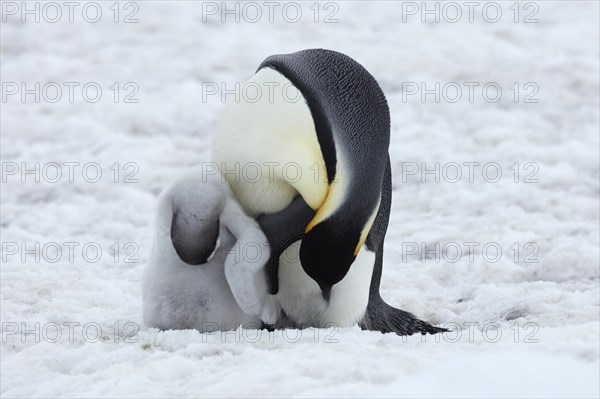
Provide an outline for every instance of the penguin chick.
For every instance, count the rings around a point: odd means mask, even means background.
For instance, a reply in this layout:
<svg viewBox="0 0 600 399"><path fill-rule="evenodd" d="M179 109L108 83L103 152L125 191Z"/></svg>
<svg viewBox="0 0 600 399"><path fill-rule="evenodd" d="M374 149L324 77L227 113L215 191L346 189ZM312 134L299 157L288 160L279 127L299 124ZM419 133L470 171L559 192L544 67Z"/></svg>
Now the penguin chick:
<svg viewBox="0 0 600 399"><path fill-rule="evenodd" d="M195 171L176 180L165 188L158 199L153 246L143 281L143 316L146 325L163 329L196 329L202 332L236 329L240 326L254 328L261 328L260 314L267 296L265 265L270 256L270 249L266 238L255 221L244 214L228 186L219 176L206 176L200 171Z"/></svg>

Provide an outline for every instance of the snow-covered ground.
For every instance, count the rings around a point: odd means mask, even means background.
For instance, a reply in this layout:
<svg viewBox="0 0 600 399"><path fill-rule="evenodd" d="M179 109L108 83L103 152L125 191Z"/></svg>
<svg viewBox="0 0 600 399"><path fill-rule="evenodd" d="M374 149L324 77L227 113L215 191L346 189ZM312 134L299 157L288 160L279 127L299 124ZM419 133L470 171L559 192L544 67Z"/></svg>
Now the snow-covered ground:
<svg viewBox="0 0 600 399"><path fill-rule="evenodd" d="M22 2L2 2L1 46L2 216L1 318L2 326L1 393L3 397L288 396L599 396L599 35L597 2L499 2L500 17L495 5L427 2L428 9L440 8L439 24L420 2L360 2L296 3L303 13L297 22L295 6L274 5L271 24L267 3L238 4L239 13L221 14L222 3L141 1L121 2L77 3L70 17L68 5L57 3L62 16L57 23L57 6L28 2L32 14L22 15ZM227 91L249 78L265 56L314 47L335 49L356 58L378 79L389 101L392 118L393 205L385 252L382 296L392 304L455 330L441 337L401 337L352 329L274 332L242 331L204 336L195 331L159 331L142 326L141 278L150 248L154 207L161 188L188 168L209 160L210 139L223 102L209 91L224 84ZM36 81L40 84L39 103L31 92L21 101L22 83L35 92ZM439 102L421 89L434 90L439 81ZM97 7L103 12L98 22L92 24ZM437 168L441 177L420 172ZM39 22L35 22L35 4L39 6ZM103 94L93 103L98 86ZM493 102L500 87L501 99Z"/></svg>

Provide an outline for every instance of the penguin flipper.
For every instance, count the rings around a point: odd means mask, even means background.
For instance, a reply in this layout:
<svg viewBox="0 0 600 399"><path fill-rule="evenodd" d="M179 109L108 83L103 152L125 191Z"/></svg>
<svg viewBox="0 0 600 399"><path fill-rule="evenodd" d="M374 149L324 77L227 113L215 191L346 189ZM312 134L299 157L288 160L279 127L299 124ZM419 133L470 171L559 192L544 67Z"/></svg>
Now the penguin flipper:
<svg viewBox="0 0 600 399"><path fill-rule="evenodd" d="M224 268L225 276L235 300L243 311L249 315L259 315L266 301L268 285L264 273L264 269L270 256L270 248L263 233L255 220L245 215L241 207L230 195L221 215L221 221L238 241L233 245L235 249L229 252L225 259ZM245 250L249 248L256 250L256 255L248 255Z"/></svg>
<svg viewBox="0 0 600 399"><path fill-rule="evenodd" d="M379 331L383 333L395 333L399 335L411 335L416 333L427 334L433 334L447 332L448 330L444 328L434 326L429 323L419 319L410 313L393 307L388 304L379 296L376 298L370 298L365 316L359 324L362 330L366 330Z"/></svg>
<svg viewBox="0 0 600 399"><path fill-rule="evenodd" d="M270 283L270 294L275 295L279 291L278 280L279 258L283 251L293 243L304 236L306 227L316 212L309 206L299 194L291 203L288 207L277 213L271 214L263 214L257 220L271 247L271 256L266 267L267 274L267 278Z"/></svg>

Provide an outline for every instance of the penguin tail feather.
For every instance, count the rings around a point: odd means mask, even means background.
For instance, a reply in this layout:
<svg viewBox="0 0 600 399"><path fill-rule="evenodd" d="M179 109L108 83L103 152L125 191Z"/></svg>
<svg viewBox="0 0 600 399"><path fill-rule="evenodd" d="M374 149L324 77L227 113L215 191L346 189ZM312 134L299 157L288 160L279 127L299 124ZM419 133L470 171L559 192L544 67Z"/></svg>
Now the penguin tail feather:
<svg viewBox="0 0 600 399"><path fill-rule="evenodd" d="M375 300L370 300L367 309L365 316L359 325L363 330L379 331L383 333L395 333L399 335L411 335L419 332L423 335L441 333L450 331L444 328L438 327L419 319L410 313L393 307L388 304L379 297Z"/></svg>

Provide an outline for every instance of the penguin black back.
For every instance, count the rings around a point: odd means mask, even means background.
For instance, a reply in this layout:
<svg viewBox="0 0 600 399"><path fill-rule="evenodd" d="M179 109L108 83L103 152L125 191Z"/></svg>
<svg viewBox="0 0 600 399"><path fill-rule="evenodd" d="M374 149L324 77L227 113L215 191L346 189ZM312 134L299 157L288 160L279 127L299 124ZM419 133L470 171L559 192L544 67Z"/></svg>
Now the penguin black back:
<svg viewBox="0 0 600 399"><path fill-rule="evenodd" d="M373 168L373 176L382 176L386 161L384 157L377 159L366 158L375 150L380 150L386 153L389 146L390 123L389 108L383 92L374 78L364 67L347 55L335 51L322 49L309 49L290 54L272 55L262 62L258 70L268 67L277 70L289 79L304 95L314 120L318 139L326 165L329 182L334 180L337 161L333 129L343 136L354 146L355 150L352 154L359 164L363 160Z"/></svg>
<svg viewBox="0 0 600 399"><path fill-rule="evenodd" d="M257 69L271 68L283 74L303 94L311 113L324 161L330 192L327 197L334 197L335 206L327 206L327 199L307 228L307 234L302 243L300 255L305 271L323 287L330 287L344 278L365 239L379 205L389 144L390 126L389 109L384 94L373 76L357 62L342 53L321 49L311 49L290 54L269 56ZM340 179L345 180L332 190L333 184Z"/></svg>

